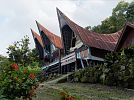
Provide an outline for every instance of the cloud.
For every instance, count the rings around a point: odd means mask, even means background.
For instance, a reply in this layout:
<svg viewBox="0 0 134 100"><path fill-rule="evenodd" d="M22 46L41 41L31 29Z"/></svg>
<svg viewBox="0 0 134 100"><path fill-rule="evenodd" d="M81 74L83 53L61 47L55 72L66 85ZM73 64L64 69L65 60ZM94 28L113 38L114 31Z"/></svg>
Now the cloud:
<svg viewBox="0 0 134 100"><path fill-rule="evenodd" d="M39 21L39 22L51 31L60 36L60 33L59 28L57 15L56 11L56 7L57 7L62 11L71 19L75 22L79 24L84 27L88 25L89 25L93 26L98 24L104 19L110 15L113 7L115 7L118 2L117 0L0 0L1 5L0 8L0 44L0 54L7 55L6 52L6 48L15 41L20 40L24 35L28 35L30 38L30 43L31 43L30 47L32 48L34 47L34 43L32 37L32 35L30 31L30 28L34 29L37 33L38 31L37 27L35 21L35 20Z"/></svg>

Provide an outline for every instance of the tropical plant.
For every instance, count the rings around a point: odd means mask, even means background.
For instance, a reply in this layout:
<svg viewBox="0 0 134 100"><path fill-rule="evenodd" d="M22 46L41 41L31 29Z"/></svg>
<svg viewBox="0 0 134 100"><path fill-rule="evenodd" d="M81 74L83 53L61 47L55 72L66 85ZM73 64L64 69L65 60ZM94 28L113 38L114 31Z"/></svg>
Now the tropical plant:
<svg viewBox="0 0 134 100"><path fill-rule="evenodd" d="M87 67L86 68L75 72L74 75L74 81L78 82L89 83L101 83L107 85L117 86L129 88L134 88L134 47L130 47L130 48L123 49L118 52L113 52L106 55L104 64L91 66Z"/></svg>
<svg viewBox="0 0 134 100"><path fill-rule="evenodd" d="M129 22L134 22L134 9L133 11L134 7L134 1L133 1L129 4L126 14L126 18L127 18Z"/></svg>
<svg viewBox="0 0 134 100"><path fill-rule="evenodd" d="M29 61L28 54L30 50L28 46L29 44L29 37L28 36L24 36L24 37L25 38L20 41L14 42L14 44L9 46L7 49L9 51L7 52L9 55L9 60L16 63L21 64L24 66L25 65L28 63L29 63Z"/></svg>
<svg viewBox="0 0 134 100"><path fill-rule="evenodd" d="M103 67L103 83L107 85L112 85L124 87L128 87L134 88L134 84L133 85L132 87L132 83L134 83L134 81L133 82L134 76L134 67L133 69L134 63L134 47L130 47L132 48L127 48L122 50L119 52L111 53L107 55L105 59L106 59L105 65Z"/></svg>
<svg viewBox="0 0 134 100"><path fill-rule="evenodd" d="M5 70L5 68L2 72L0 76L0 84L1 82L0 86L2 93L2 95L6 98L10 100L14 100L16 97L19 98L27 99L28 97L31 100L32 100L32 96L36 95L35 94L34 90L37 88L37 83L38 81L36 77L37 73L37 69L31 69L28 67L22 67L24 66L19 67L16 63L14 63L7 67L9 68Z"/></svg>
<svg viewBox="0 0 134 100"><path fill-rule="evenodd" d="M23 66L27 66L31 64L33 64L33 62L38 62L39 65L37 66L41 66L41 62L42 63L39 59L39 57L38 53L36 49L32 49L32 51L29 47L30 41L29 42L29 37L28 36L24 36L23 40L22 38L21 41L14 42L14 44L9 46L7 49L9 51L7 51L9 58L10 61L13 62L18 63L16 64L21 64Z"/></svg>
<svg viewBox="0 0 134 100"><path fill-rule="evenodd" d="M133 11L134 7L134 1L133 1L129 3L125 1L120 1L114 9L113 7L112 13L113 14L101 22L101 24L93 27L89 29L98 33L104 33L108 34L109 33L113 33L118 31L122 29L122 28L125 24L126 22L130 22L130 23L134 22L134 9ZM85 27L88 29L88 27L91 27L89 26Z"/></svg>
<svg viewBox="0 0 134 100"><path fill-rule="evenodd" d="M74 78L75 78L74 81L76 81L84 83L96 83L100 82L100 76L102 73L102 65L98 65L94 66L87 67L84 69L80 70L76 72L75 71Z"/></svg>

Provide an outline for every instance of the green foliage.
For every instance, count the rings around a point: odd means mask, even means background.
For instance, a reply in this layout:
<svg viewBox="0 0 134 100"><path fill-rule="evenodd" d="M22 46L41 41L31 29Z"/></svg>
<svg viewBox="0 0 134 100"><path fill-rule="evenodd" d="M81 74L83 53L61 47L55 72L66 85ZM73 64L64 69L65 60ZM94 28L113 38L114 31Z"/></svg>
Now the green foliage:
<svg viewBox="0 0 134 100"><path fill-rule="evenodd" d="M34 91L37 86L36 85L36 84L38 81L37 77L41 71L41 70L38 66L40 65L37 51L35 49L31 50L29 48L29 37L27 36L25 36L23 40L15 42L14 44L9 46L8 49L9 58L8 58L1 56L0 57L0 82L1 96L0 98L6 98L10 100L14 100L17 96L17 98L23 97L24 99L28 98L31 100L31 98L34 94ZM19 65L20 67L17 66Z"/></svg>
<svg viewBox="0 0 134 100"><path fill-rule="evenodd" d="M33 62L40 62L39 63L38 63L40 67L41 65L41 63L39 59L39 57L38 53L36 49L32 49L32 51L29 47L30 41L29 42L29 37L28 36L24 36L24 38L19 41L16 42L12 45L11 45L7 48L8 52L7 52L9 56L9 60L12 62L14 62L18 64L21 64L23 66L27 66L31 64L33 64Z"/></svg>
<svg viewBox="0 0 134 100"><path fill-rule="evenodd" d="M124 49L117 53L112 53L107 55L106 58L106 63L104 67L105 70L103 70L103 74L105 74L105 79L104 84L111 85L113 85L125 87L129 87L134 88L134 87L132 87L128 84L131 83L133 81L134 77L134 67L133 69L134 63L134 49L133 47L131 48Z"/></svg>
<svg viewBox="0 0 134 100"><path fill-rule="evenodd" d="M28 54L30 50L28 46L29 44L29 37L28 36L24 36L24 37L25 38L20 41L15 42L13 45L11 45L7 48L8 52L7 52L9 55L10 62L11 61L19 64L26 65L26 63L30 63L29 62Z"/></svg>
<svg viewBox="0 0 134 100"><path fill-rule="evenodd" d="M37 64L38 62L38 66L42 66L43 62L43 60L42 62L39 58L39 56L38 52L35 47L34 49L30 50L29 54L28 52L29 62L32 64L36 63ZM33 63L33 62L34 62L35 63Z"/></svg>
<svg viewBox="0 0 134 100"><path fill-rule="evenodd" d="M26 99L27 98L31 99L31 98L34 94L34 89L35 91L37 80L36 76L37 74L35 73L39 72L39 69L35 68L35 69L28 67L22 67L24 66L19 67L17 64L12 64L10 67L9 65L7 69L3 69L0 75L0 84L1 82L0 86L2 93L2 95L6 98L10 100L14 100L16 97L20 98L22 97Z"/></svg>
<svg viewBox="0 0 134 100"><path fill-rule="evenodd" d="M37 79L40 73L41 73L41 69L38 67L42 65L40 65L39 56L36 50L37 49L29 49L29 38L28 36L24 36L24 38L20 41L15 42L12 46L11 44L8 48L7 47L8 51L9 58L7 58L3 56L0 55L0 90L1 88L0 95L0 99L4 100L4 98L11 100L13 100L16 98L20 98L22 97L24 99L30 98L28 99L31 100L35 93L34 92L37 86L38 79Z"/></svg>
<svg viewBox="0 0 134 100"><path fill-rule="evenodd" d="M101 83L107 85L117 86L130 88L134 88L134 47L130 47L132 48L127 48L122 50L118 52L113 52L106 55L105 59L105 63L102 65L97 65L88 67L84 69L80 70L76 72L75 71L74 77L74 81L88 83Z"/></svg>
<svg viewBox="0 0 134 100"><path fill-rule="evenodd" d="M8 69L7 65L8 67L11 63L8 58L4 57L5 56L0 56L0 73L1 75L2 71Z"/></svg>
<svg viewBox="0 0 134 100"><path fill-rule="evenodd" d="M106 33L111 33L119 31L127 21L131 22L134 21L134 9L133 11L134 7L134 2L129 3L124 1L120 1L122 2L119 2L117 6L113 9L112 14L111 16L107 18L103 21L102 21L101 25L99 25L92 27L92 30L99 33L104 33L108 34Z"/></svg>
<svg viewBox="0 0 134 100"><path fill-rule="evenodd" d="M134 22L134 9L133 11L134 7L134 1L130 3L127 10L126 14L126 18L129 20L127 21Z"/></svg>
<svg viewBox="0 0 134 100"><path fill-rule="evenodd" d="M84 69L78 71L74 74L75 80L76 81L84 83L96 83L100 81L100 76L102 73L102 68L100 64L100 66L96 65L98 66L91 66Z"/></svg>
<svg viewBox="0 0 134 100"><path fill-rule="evenodd" d="M78 82L82 81L79 79L81 79L83 75L85 70L83 69L79 69L81 70L76 71L74 75L75 78L74 81Z"/></svg>

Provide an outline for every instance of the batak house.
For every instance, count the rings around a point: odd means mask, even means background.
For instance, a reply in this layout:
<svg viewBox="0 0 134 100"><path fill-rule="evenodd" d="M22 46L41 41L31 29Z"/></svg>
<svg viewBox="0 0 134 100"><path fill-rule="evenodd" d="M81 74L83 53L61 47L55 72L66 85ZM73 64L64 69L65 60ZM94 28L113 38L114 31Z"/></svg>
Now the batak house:
<svg viewBox="0 0 134 100"><path fill-rule="evenodd" d="M105 55L108 53L117 51L121 49L122 48L126 48L132 46L134 46L134 25L129 23L128 23L119 31L115 33L107 34L101 34L91 31L88 30L78 25L71 20L57 8L57 12L59 23L60 30L61 34L61 38L58 36L49 31L40 24L37 21L37 24L41 38L42 42L40 42L40 39L35 39L36 35L34 35L35 44L40 46L42 50L40 50L39 46L36 46L36 47L40 53L39 53L41 56L41 60L43 56L44 57L43 59L45 63L44 67L42 68L48 73L60 73L64 74L65 73L74 71L81 68L87 67L94 64L103 63Z"/></svg>

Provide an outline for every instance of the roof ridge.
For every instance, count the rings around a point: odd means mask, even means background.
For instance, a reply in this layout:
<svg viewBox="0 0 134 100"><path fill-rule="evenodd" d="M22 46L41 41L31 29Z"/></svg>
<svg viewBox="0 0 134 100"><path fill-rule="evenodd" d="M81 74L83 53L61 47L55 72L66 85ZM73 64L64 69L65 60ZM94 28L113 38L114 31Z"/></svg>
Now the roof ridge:
<svg viewBox="0 0 134 100"><path fill-rule="evenodd" d="M39 26L40 26L47 31L53 35L58 36L56 37L61 37L57 35L50 31L37 21L36 21Z"/></svg>
<svg viewBox="0 0 134 100"><path fill-rule="evenodd" d="M115 32L115 34L112 34L108 35L110 34L104 35L106 34L101 34L94 32L88 30L82 27L75 23L71 20L63 13L57 8L56 7L59 20L60 25L61 24L60 19L61 16L65 21L68 26L79 36L83 43L86 43L84 44L91 46L89 47L94 47L96 48L108 50L112 51L116 48L114 48L115 46L114 44L113 48L109 48L109 47L105 45L108 45L112 42L117 42L118 40L118 35L120 35L119 32ZM97 38L101 38L106 40L104 41L101 41L101 44L105 46L100 46L100 43L99 44ZM109 38L105 39L106 37L111 37L110 41L109 39L110 42L108 42L107 41L108 39ZM106 44L107 42L109 44L107 44ZM98 40L100 41L100 39ZM106 43L103 43L105 42L106 42Z"/></svg>
<svg viewBox="0 0 134 100"><path fill-rule="evenodd" d="M39 34L37 34L32 28L31 31L34 39L35 37L43 48L44 46L42 40Z"/></svg>
<svg viewBox="0 0 134 100"><path fill-rule="evenodd" d="M38 22L36 21L38 28L40 32L43 31L43 32L55 46L56 47L61 49L62 47L61 41L62 42L60 37L57 35L53 33L46 28Z"/></svg>

